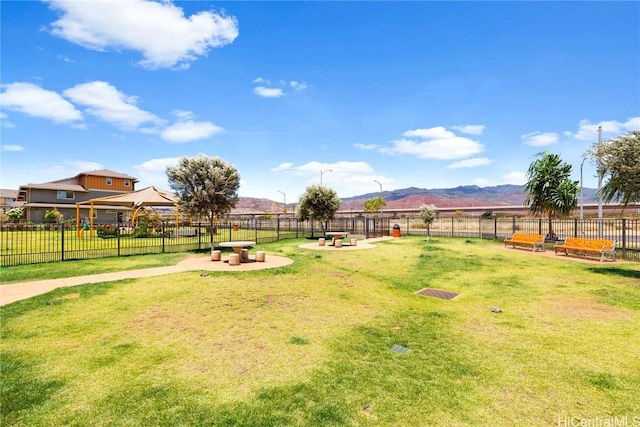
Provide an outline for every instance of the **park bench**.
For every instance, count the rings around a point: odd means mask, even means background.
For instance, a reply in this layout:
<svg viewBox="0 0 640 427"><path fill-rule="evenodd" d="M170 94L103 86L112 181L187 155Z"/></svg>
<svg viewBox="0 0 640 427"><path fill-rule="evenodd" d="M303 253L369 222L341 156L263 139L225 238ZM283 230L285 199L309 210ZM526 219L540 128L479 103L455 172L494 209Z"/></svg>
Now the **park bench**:
<svg viewBox="0 0 640 427"><path fill-rule="evenodd" d="M512 237L504 240L505 248L507 245L511 245L515 248L517 246L522 246L531 247L534 252L539 248L544 252L544 236L537 234L514 233Z"/></svg>
<svg viewBox="0 0 640 427"><path fill-rule="evenodd" d="M554 249L556 256L558 252L564 252L566 256L570 253L585 256L593 256L600 257L601 262L607 258L615 261L615 250L617 241L613 240L567 237L564 243L555 245Z"/></svg>
<svg viewBox="0 0 640 427"><path fill-rule="evenodd" d="M188 228L181 228L177 229L172 232L171 237L193 237L197 236L198 232L199 231L195 228L190 227Z"/></svg>

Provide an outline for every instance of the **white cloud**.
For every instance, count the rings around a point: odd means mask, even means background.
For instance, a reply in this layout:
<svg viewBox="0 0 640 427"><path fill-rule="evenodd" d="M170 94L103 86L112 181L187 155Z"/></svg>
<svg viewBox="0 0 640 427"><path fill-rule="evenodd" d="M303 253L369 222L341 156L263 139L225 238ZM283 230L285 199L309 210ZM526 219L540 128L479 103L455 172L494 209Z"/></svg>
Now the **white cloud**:
<svg viewBox="0 0 640 427"><path fill-rule="evenodd" d="M482 166L487 165L493 162L492 160L486 157L479 157L477 158L473 158L460 161L451 164L446 167L447 169L464 168L468 168Z"/></svg>
<svg viewBox="0 0 640 427"><path fill-rule="evenodd" d="M486 127L485 125L465 125L461 126L453 126L452 128L466 134L478 135L482 135Z"/></svg>
<svg viewBox="0 0 640 427"><path fill-rule="evenodd" d="M464 137L457 136L451 131L441 126L436 127L417 129L407 131L402 134L405 138L391 141L391 146L379 148L380 153L393 155L398 154L405 154L412 155L421 159L429 159L444 160L461 159L475 155L484 150L484 145L474 140ZM419 141L406 138L417 138L423 140Z"/></svg>
<svg viewBox="0 0 640 427"><path fill-rule="evenodd" d="M603 134L608 134L607 137L614 137L632 130L640 130L640 116L636 117L629 117L626 121L622 122L614 120L604 121L592 124L588 119L581 120L578 125L578 129L576 132L566 131L565 130L564 135L580 140L597 142L598 138L598 127L602 125Z"/></svg>
<svg viewBox="0 0 640 427"><path fill-rule="evenodd" d="M298 91L301 91L307 88L307 84L303 82L291 81L289 83L291 87Z"/></svg>
<svg viewBox="0 0 640 427"><path fill-rule="evenodd" d="M87 107L87 112L97 117L118 127L129 130L138 128L142 124L150 122L160 122L160 120L153 114L136 107L137 98L132 96L127 96L108 83L101 81L95 81L78 85L64 91L64 95L70 99L75 103L83 105Z"/></svg>
<svg viewBox="0 0 640 427"><path fill-rule="evenodd" d="M438 125L438 127L423 129L416 129L407 131L403 133L403 136L408 137L414 137L428 139L443 139L455 137L454 133L445 129L444 127Z"/></svg>
<svg viewBox="0 0 640 427"><path fill-rule="evenodd" d="M392 146L381 148L380 152L387 154L405 154L412 155L418 158L423 159L449 160L467 157L477 154L483 151L483 145L475 141L462 137L454 137L452 138L438 139L430 141L417 142L405 139L392 141Z"/></svg>
<svg viewBox="0 0 640 427"><path fill-rule="evenodd" d="M376 144L368 144L356 143L355 142L354 147L364 150L374 150L380 148L380 146Z"/></svg>
<svg viewBox="0 0 640 427"><path fill-rule="evenodd" d="M33 84L24 82L11 83L3 86L4 90L0 96L0 105L4 108L26 114L33 117L37 117L51 120L57 123L67 123L82 120L82 114L75 107L56 92L43 89Z"/></svg>
<svg viewBox="0 0 640 427"><path fill-rule="evenodd" d="M279 88L268 88L264 86L258 86L254 88L254 93L255 93L260 96L265 97L275 98L283 96L284 94L283 90Z"/></svg>
<svg viewBox="0 0 640 427"><path fill-rule="evenodd" d="M253 88L254 93L260 96L265 97L277 98L285 95L285 90L292 89L299 92L304 90L308 87L307 83L293 80L289 81L282 80L274 82L268 79L258 77L253 80L253 84L262 84Z"/></svg>
<svg viewBox="0 0 640 427"><path fill-rule="evenodd" d="M280 172L288 170L290 170L293 165L294 164L290 162L286 162L280 164L274 168L271 169L272 172Z"/></svg>
<svg viewBox="0 0 640 427"><path fill-rule="evenodd" d="M355 174L369 173L373 172L373 168L366 162L356 162L342 161L331 163L323 163L314 161L292 168L298 175L316 175L319 177L321 171L328 171L323 175L333 174L333 176L347 177L348 175Z"/></svg>
<svg viewBox="0 0 640 427"><path fill-rule="evenodd" d="M53 34L86 48L99 51L112 50L132 50L140 52L144 59L139 62L142 66L152 69L161 68L186 68L199 57L206 56L211 48L219 47L232 43L239 34L238 23L236 17L210 11L201 11L186 18L182 9L167 1L160 2L143 0L113 1L77 1L51 0L49 3L52 8L61 12L61 18L51 24Z"/></svg>
<svg viewBox="0 0 640 427"><path fill-rule="evenodd" d="M553 132L548 132L544 133L538 132L534 132L530 133L521 135L521 140L522 138L524 144L532 146L539 147L546 146L554 144L558 141L558 134Z"/></svg>
<svg viewBox="0 0 640 427"><path fill-rule="evenodd" d="M70 63L75 63L75 61L63 55L58 55L58 58L65 62Z"/></svg>
<svg viewBox="0 0 640 427"><path fill-rule="evenodd" d="M16 152L23 151L24 151L24 147L17 145L7 144L9 145L2 145L2 151Z"/></svg>
<svg viewBox="0 0 640 427"><path fill-rule="evenodd" d="M153 185L161 189L166 190L169 188L168 183L168 179L166 173L166 168L170 166L175 166L179 163L180 157L172 157L168 158L158 158L149 160L137 165L134 165L133 168L136 172L136 176L139 180L142 188Z"/></svg>
<svg viewBox="0 0 640 427"><path fill-rule="evenodd" d="M518 185L522 185L526 183L526 172L511 172L502 176L504 183L509 184Z"/></svg>
<svg viewBox="0 0 640 427"><path fill-rule="evenodd" d="M176 123L164 129L161 133L161 138L167 141L175 143L184 143L207 138L220 133L224 132L224 129L210 122L196 122L189 120Z"/></svg>
<svg viewBox="0 0 640 427"><path fill-rule="evenodd" d="M2 127L7 128L15 128L15 125L11 122L8 120L8 116L6 113L2 112L0 112L0 123Z"/></svg>
<svg viewBox="0 0 640 427"><path fill-rule="evenodd" d="M491 180L483 178L477 178L472 181L472 184L477 186L482 187L493 186L493 182Z"/></svg>

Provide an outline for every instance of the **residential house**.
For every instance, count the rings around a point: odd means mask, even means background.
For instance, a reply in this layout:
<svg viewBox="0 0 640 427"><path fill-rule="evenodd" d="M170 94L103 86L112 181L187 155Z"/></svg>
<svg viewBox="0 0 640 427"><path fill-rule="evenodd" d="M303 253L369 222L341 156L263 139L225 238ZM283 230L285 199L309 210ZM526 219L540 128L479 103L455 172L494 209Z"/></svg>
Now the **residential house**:
<svg viewBox="0 0 640 427"><path fill-rule="evenodd" d="M0 189L0 209L4 210L5 212L15 207L15 203L17 198L18 191L9 189Z"/></svg>
<svg viewBox="0 0 640 427"><path fill-rule="evenodd" d="M46 211L56 209L61 212L66 220L76 217L76 203L102 197L127 193L135 191L135 184L139 181L131 176L105 169L87 172L83 172L73 177L40 184L27 184L19 187L16 205L25 207L25 220L37 223L43 222ZM94 223L108 223L115 222L118 217L118 212L123 212L130 209L116 206L99 206L94 209ZM89 216L89 205L82 205L81 216Z"/></svg>

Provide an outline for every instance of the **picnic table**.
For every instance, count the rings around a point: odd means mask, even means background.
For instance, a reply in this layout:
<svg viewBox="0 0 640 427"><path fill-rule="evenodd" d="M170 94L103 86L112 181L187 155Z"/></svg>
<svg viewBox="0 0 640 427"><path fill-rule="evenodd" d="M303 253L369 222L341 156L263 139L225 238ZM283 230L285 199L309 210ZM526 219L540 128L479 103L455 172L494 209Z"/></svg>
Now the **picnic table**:
<svg viewBox="0 0 640 427"><path fill-rule="evenodd" d="M335 241L346 237L350 234L349 233L345 231L335 231L331 232L326 232L325 235L328 236L332 237L332 241L331 245L335 245Z"/></svg>
<svg viewBox="0 0 640 427"><path fill-rule="evenodd" d="M243 258L242 253L242 249L256 245L256 241L227 241L225 242L220 242L219 245L221 247L232 248L234 252L240 255L240 262L248 262L248 256Z"/></svg>

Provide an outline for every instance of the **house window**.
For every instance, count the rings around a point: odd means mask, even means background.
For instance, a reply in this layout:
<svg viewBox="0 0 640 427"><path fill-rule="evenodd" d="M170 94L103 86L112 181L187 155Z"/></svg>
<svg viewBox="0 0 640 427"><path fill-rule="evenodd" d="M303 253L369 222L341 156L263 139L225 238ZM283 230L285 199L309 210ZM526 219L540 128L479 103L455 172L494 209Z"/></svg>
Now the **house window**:
<svg viewBox="0 0 640 427"><path fill-rule="evenodd" d="M73 199L75 198L74 193L73 191L57 191L57 199Z"/></svg>
<svg viewBox="0 0 640 427"><path fill-rule="evenodd" d="M129 185L130 187L130 180L128 179L124 179L124 186L128 187Z"/></svg>
<svg viewBox="0 0 640 427"><path fill-rule="evenodd" d="M112 185L112 179L111 177L107 177L106 180L106 185Z"/></svg>

